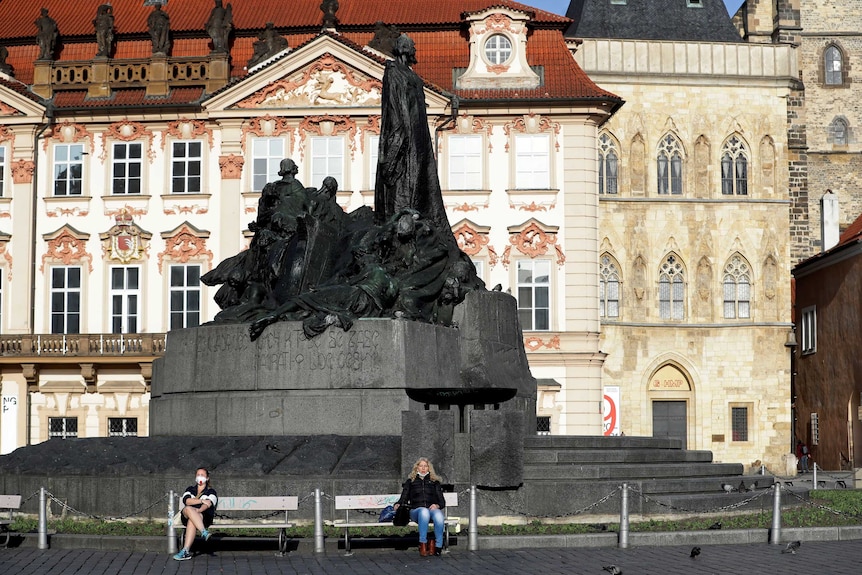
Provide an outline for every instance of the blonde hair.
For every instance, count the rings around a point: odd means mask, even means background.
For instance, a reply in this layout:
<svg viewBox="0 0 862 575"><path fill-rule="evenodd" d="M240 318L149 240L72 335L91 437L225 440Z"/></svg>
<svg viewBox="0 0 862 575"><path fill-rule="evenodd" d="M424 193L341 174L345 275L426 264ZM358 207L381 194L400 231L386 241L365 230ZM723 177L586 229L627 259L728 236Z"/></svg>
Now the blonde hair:
<svg viewBox="0 0 862 575"><path fill-rule="evenodd" d="M428 466L429 471L429 475L432 481L441 481L440 477L437 475L433 465L428 458L424 457L420 457L414 464L411 472L409 476L410 480L414 480L418 474L418 467L420 463L424 461Z"/></svg>

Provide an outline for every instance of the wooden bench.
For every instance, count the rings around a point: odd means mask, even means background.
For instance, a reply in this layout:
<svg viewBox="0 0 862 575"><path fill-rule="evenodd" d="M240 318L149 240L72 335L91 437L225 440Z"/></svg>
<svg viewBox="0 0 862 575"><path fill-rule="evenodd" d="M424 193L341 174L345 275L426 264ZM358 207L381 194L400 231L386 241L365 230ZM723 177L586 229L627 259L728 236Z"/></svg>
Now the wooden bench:
<svg viewBox="0 0 862 575"><path fill-rule="evenodd" d="M351 555L350 537L349 532L351 528L370 527L396 527L390 522L368 521L357 520L354 513L354 520L351 520L350 512L362 510L381 510L389 505L394 505L400 499L400 494L377 494L375 495L348 495L335 497L335 511L344 511L344 519L325 522L329 525L344 530L345 553ZM450 508L458 507L458 493L443 493L447 505L443 510L445 516L444 541L440 551L447 551L449 540L449 531L452 527L456 533L460 531L460 518L448 516ZM416 522L410 522L409 526L416 526Z"/></svg>
<svg viewBox="0 0 862 575"><path fill-rule="evenodd" d="M281 553L287 552L287 529L295 525L289 521L288 512L298 510L298 496L266 496L264 497L219 497L216 509L216 517L213 523L208 529L212 531L217 531L233 529L278 529L278 548ZM262 519L258 518L219 518L219 513L239 511L248 512L284 511L283 518ZM181 515L184 505L180 500L180 508L173 522L176 529L183 529ZM180 536L180 547L182 547L182 536Z"/></svg>
<svg viewBox="0 0 862 575"><path fill-rule="evenodd" d="M0 520L0 536L5 536L4 542L0 543L4 547L8 547L11 537L11 532L9 528L13 521L13 511L20 509L22 496L20 495L0 495L0 509L5 509L9 510L9 518L7 519Z"/></svg>

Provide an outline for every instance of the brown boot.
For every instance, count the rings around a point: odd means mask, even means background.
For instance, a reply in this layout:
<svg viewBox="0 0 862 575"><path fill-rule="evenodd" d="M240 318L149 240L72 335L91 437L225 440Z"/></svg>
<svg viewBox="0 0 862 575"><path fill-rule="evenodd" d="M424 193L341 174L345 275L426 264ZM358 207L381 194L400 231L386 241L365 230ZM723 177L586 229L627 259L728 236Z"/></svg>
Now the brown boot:
<svg viewBox="0 0 862 575"><path fill-rule="evenodd" d="M436 540L433 539L428 542L428 555L431 556L437 556Z"/></svg>
<svg viewBox="0 0 862 575"><path fill-rule="evenodd" d="M419 545L419 552L420 556L424 557L428 556L428 544L426 543L420 542Z"/></svg>

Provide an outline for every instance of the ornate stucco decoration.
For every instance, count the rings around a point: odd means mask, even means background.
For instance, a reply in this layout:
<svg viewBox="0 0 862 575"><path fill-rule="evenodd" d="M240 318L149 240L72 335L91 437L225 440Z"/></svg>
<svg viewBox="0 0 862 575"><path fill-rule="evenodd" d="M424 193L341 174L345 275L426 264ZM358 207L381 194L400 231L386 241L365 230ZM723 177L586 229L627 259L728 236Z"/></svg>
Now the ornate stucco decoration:
<svg viewBox="0 0 862 575"><path fill-rule="evenodd" d="M135 224L133 216L130 210L123 208L115 216L115 225L106 232L99 235L102 242L103 257L125 264L143 259L148 247L147 243L152 235L142 230Z"/></svg>
<svg viewBox="0 0 862 575"><path fill-rule="evenodd" d="M8 116L19 115L23 115L23 113L17 109L4 102L0 101L0 115Z"/></svg>
<svg viewBox="0 0 862 575"><path fill-rule="evenodd" d="M82 264L86 259L89 271L93 272L93 257L85 248L90 235L80 232L67 225L52 233L43 235L43 239L47 242L46 251L41 260L40 271L44 271L45 262L55 262L64 265Z"/></svg>
<svg viewBox="0 0 862 575"><path fill-rule="evenodd" d="M76 143L84 139L89 140L91 148L94 140L93 134L89 132L85 126L81 124L76 124L67 120L54 126L51 130L50 135L43 140L43 149L47 150L50 141L62 143Z"/></svg>
<svg viewBox="0 0 862 575"><path fill-rule="evenodd" d="M15 136L14 132L4 125L0 125L0 142L4 142L9 141L10 146L14 148L14 144Z"/></svg>
<svg viewBox="0 0 862 575"><path fill-rule="evenodd" d="M382 81L367 76L345 64L327 53L306 68L297 72L293 76L276 81L236 104L240 108L270 108L331 106L379 106L381 102Z"/></svg>
<svg viewBox="0 0 862 575"><path fill-rule="evenodd" d="M11 236L4 234L0 234L0 256L6 261L7 275L7 281L12 281L12 277L13 257L9 254L7 250L7 245L10 238L11 240Z"/></svg>
<svg viewBox="0 0 862 575"><path fill-rule="evenodd" d="M323 115L321 116L310 116L305 118L299 126L299 145L300 157L304 159L305 145L305 140L309 134L321 136L335 136L341 133L346 132L348 136L351 158L353 158L356 150L356 140L357 126L355 120L347 116L339 116Z"/></svg>
<svg viewBox="0 0 862 575"><path fill-rule="evenodd" d="M242 125L241 148L245 152L246 141L249 134L259 137L277 137L286 134L290 134L293 130L287 118L278 116L265 115L265 116L253 118ZM285 149L290 149L290 142Z"/></svg>
<svg viewBox="0 0 862 575"><path fill-rule="evenodd" d="M555 335L550 337L547 342L542 338L535 336L531 336L524 338L524 344L527 351L535 352L543 348L554 350L560 350L561 346L561 341L559 335Z"/></svg>
<svg viewBox="0 0 862 575"><path fill-rule="evenodd" d="M560 148L559 137L561 126L558 122L553 122L547 117L531 112L504 124L503 129L507 139L504 151L509 152L511 135L512 131L528 134L534 134L546 132L553 132L555 148L558 152Z"/></svg>
<svg viewBox="0 0 862 575"><path fill-rule="evenodd" d="M453 226L453 233L460 249L468 255L473 256L477 255L489 242L489 236L490 228L485 226L480 226L469 220L465 219Z"/></svg>
<svg viewBox="0 0 862 575"><path fill-rule="evenodd" d="M176 139L183 140L196 139L206 135L209 149L213 150L213 132L211 128L208 128L203 120L191 120L187 118L181 118L180 120L168 122L168 126L163 136L161 145L164 150L167 141L167 137L170 136Z"/></svg>
<svg viewBox="0 0 862 575"><path fill-rule="evenodd" d="M148 143L147 148L147 157L152 165L156 155L153 145L154 134L142 123L126 119L109 125L106 132L101 134L102 148L102 152L99 158L103 164L108 156L108 147L107 142L109 138L126 142L130 142L138 139L147 138Z"/></svg>
<svg viewBox="0 0 862 575"><path fill-rule="evenodd" d="M164 251L158 254L158 269L161 274L164 260L168 260L177 263L187 263L191 261L198 261L205 260L210 268L214 256L212 252L207 249L206 240L209 236L209 232L199 230L186 221L174 230L160 234L166 242L166 247Z"/></svg>
<svg viewBox="0 0 862 575"><path fill-rule="evenodd" d="M550 247L553 247L556 254L556 264L561 267L565 263L566 259L561 246L557 244L557 233L558 227L544 225L532 219L524 224L509 228L510 237L509 241L510 245L506 247L502 259L503 264L507 267L510 263L511 249L513 247L522 254L532 258L545 255L549 252Z"/></svg>
<svg viewBox="0 0 862 575"><path fill-rule="evenodd" d="M380 125L381 115L374 115L367 118L366 125L362 127L362 131L378 135L380 134ZM365 152L365 138L361 136L360 141L360 149L362 154L366 153Z"/></svg>
<svg viewBox="0 0 862 575"><path fill-rule="evenodd" d="M12 173L13 183L17 184L26 183L32 183L35 166L35 161L19 159L19 160L11 162L10 166Z"/></svg>
<svg viewBox="0 0 862 575"><path fill-rule="evenodd" d="M527 62L526 49L528 30L527 25L531 18L526 12L506 7L497 6L466 15L465 19L469 24L471 58L469 68L456 80L456 87L460 89L474 89L514 88L533 89L540 85L540 79Z"/></svg>
<svg viewBox="0 0 862 575"><path fill-rule="evenodd" d="M241 156L233 154L220 156L219 160L219 164L222 179L241 179L242 169L244 165L244 158Z"/></svg>

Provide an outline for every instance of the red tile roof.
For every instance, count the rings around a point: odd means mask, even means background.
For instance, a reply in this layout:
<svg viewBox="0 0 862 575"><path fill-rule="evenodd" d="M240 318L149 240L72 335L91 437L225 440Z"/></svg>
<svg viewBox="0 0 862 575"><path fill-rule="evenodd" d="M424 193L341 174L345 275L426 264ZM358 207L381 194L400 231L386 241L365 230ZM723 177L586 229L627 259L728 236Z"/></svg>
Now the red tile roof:
<svg viewBox="0 0 862 575"><path fill-rule="evenodd" d="M123 89L113 89L111 96L107 98L87 98L87 90L77 90L61 91L56 93L53 100L56 108L97 108L130 107L144 105L186 105L200 100L203 94L203 87L189 87L185 88L175 88L165 97L147 97L145 88Z"/></svg>
<svg viewBox="0 0 862 575"><path fill-rule="evenodd" d="M475 12L488 7L508 7L531 13L537 23L560 24L562 29L571 23L570 19L509 0L439 0L431 2L419 2L404 0L341 0L339 9L336 15L341 26L370 26L381 19L388 24L420 26L461 23L461 14ZM0 5L0 38L20 38L35 37L36 29L33 23L39 16L41 7L49 8L49 16L57 21L61 37L95 36L93 22L97 8L108 0L80 0L73 2L66 0L1 0ZM234 0L224 2L225 6L232 4L235 30L263 29L266 23L272 21L277 28L307 28L320 27L322 23L320 0ZM170 16L171 31L202 31L214 4L212 0L169 0L163 9ZM148 16L152 10L152 6L144 6L143 0L112 0L117 35L146 33Z"/></svg>
<svg viewBox="0 0 862 575"><path fill-rule="evenodd" d="M402 0L340 0L338 34L333 36L349 48L369 54L363 47L372 39L374 24L380 19L409 33L416 45L419 62L413 68L433 88L457 93L463 100L556 99L620 99L595 85L574 61L565 43L562 32L570 23L569 19L508 0L439 0L435 2L418 2ZM466 69L469 65L469 35L463 15L492 7L507 7L532 14L531 30L527 45L528 64L544 68L544 85L534 89L485 89L455 90L452 69ZM0 0L0 42L4 41L9 51L7 62L14 67L15 78L29 85L33 80L33 63L38 53L33 22L39 15L39 6L45 6L58 24L62 40L57 56L60 61L91 60L97 50L92 22L97 7L107 0L83 0L73 3L54 0ZM293 49L319 36L322 14L319 0L232 0L235 27L231 47L231 85L246 76L246 63L252 55L257 32L269 21L273 21ZM171 57L204 56L210 52L210 41L204 30L204 24L213 5L213 0L169 0L164 9L170 16L174 40ZM146 18L153 9L139 0L113 0L116 31L115 59L144 59L150 57L151 45L146 33ZM57 107L105 106L105 99L91 100L57 90L54 102ZM198 101L201 95L196 89L174 91L170 103L180 103L180 94L188 95L190 102ZM127 94L138 93L134 90L124 90Z"/></svg>

